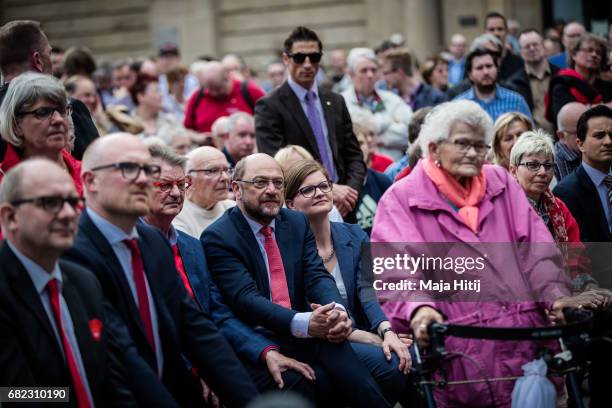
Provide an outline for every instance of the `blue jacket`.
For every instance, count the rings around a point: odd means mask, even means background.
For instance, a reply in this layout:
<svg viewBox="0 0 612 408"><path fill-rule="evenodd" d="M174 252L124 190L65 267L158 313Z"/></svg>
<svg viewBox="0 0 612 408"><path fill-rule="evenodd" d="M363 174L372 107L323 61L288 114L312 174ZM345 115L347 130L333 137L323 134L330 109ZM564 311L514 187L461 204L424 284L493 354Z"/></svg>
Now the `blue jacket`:
<svg viewBox="0 0 612 408"><path fill-rule="evenodd" d="M234 316L230 308L223 302L223 298L217 287L211 279L202 245L198 240L181 231L177 231L178 235L178 246L185 270L197 301L205 312L210 314L213 321L240 357L247 359L255 364L259 364L259 357L262 351L274 343L259 334Z"/></svg>
<svg viewBox="0 0 612 408"><path fill-rule="evenodd" d="M363 274L361 270L361 258L362 250L367 250L369 241L368 236L358 225L332 222L331 227L332 241L336 251L336 255L346 290L348 304L342 302L353 318L356 328L368 331L375 331L382 321L388 320L377 301L375 291L367 279L367 273Z"/></svg>

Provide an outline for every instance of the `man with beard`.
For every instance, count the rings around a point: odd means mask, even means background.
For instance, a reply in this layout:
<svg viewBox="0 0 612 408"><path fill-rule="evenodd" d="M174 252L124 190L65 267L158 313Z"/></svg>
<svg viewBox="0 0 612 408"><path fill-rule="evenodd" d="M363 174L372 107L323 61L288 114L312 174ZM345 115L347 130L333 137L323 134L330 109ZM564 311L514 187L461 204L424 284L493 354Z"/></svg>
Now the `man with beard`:
<svg viewBox="0 0 612 408"><path fill-rule="evenodd" d="M201 406L205 403L199 377L203 379L227 406L245 406L258 392L228 343L208 317L189 296L176 271L173 252L165 237L156 229L136 222L150 211L151 183L160 179L161 167L151 162L151 157L143 141L128 134L115 134L96 140L87 150L82 161L82 178L87 206L80 219L78 236L68 257L95 272L108 299L125 325L141 356L150 368L145 380L131 372L134 381L146 382L145 393L139 394L139 403L145 406L174 404L173 400L158 402L151 394L165 388L180 406Z"/></svg>
<svg viewBox="0 0 612 408"><path fill-rule="evenodd" d="M519 94L515 92L496 84L498 72L496 57L490 50L483 48L477 48L468 55L466 62L466 70L468 73L468 77L473 86L470 89L457 96L454 100L468 99L477 102L491 117L494 121L501 115L508 112L519 112L524 114L531 119L532 115L524 98Z"/></svg>
<svg viewBox="0 0 612 408"><path fill-rule="evenodd" d="M283 203L284 176L280 165L271 157L265 154L254 154L243 159L237 164L231 185L238 204L206 229L201 238L213 278L234 314L256 330L275 342L283 353L314 365L320 399L329 404L326 387L333 383L336 392L354 407L390 406L370 372L359 360L346 340L351 331L351 321L341 303L342 299L332 277L326 270L317 252L315 240L304 215L281 207Z"/></svg>

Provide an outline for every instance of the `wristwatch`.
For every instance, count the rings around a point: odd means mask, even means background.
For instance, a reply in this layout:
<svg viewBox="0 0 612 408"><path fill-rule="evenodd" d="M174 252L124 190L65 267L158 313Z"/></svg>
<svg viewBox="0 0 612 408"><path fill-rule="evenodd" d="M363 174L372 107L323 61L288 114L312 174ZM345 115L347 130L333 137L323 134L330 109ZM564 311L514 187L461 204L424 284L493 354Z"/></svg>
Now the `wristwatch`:
<svg viewBox="0 0 612 408"><path fill-rule="evenodd" d="M392 327L387 327L381 331L379 335L380 335L381 339L383 339L384 341L385 335L388 332L393 332L393 331Z"/></svg>

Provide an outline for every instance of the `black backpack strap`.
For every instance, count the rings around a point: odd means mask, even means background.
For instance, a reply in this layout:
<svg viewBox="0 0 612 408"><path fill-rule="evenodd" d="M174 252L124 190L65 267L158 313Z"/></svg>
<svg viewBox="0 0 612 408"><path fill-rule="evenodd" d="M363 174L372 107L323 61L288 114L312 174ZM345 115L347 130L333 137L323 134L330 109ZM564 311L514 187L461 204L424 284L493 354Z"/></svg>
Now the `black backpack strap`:
<svg viewBox="0 0 612 408"><path fill-rule="evenodd" d="M240 87L242 95L245 100L253 112L254 112L255 103L254 102L249 92L248 87L248 80L244 80L243 82L242 80Z"/></svg>
<svg viewBox="0 0 612 408"><path fill-rule="evenodd" d="M204 95L204 88L202 85L199 90L193 105L191 113L191 123L193 127L194 131L196 128L196 112L197 108L201 101Z"/></svg>
<svg viewBox="0 0 612 408"><path fill-rule="evenodd" d="M4 139L0 139L0 163L2 163L6 154L7 150L7 143Z"/></svg>

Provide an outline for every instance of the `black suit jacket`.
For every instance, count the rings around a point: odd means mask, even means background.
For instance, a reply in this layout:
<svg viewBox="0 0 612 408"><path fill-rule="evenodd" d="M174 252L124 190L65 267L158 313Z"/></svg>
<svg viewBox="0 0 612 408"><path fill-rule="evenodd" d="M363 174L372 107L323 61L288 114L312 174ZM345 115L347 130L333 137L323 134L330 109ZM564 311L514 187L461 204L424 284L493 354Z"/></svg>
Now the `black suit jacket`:
<svg viewBox="0 0 612 408"><path fill-rule="evenodd" d="M54 333L50 322L36 289L26 270L9 246L4 243L0 249L0 368L0 386L67 387L73 390L72 381L63 350ZM96 406L136 406L132 394L126 387L126 375L111 333L103 306L103 295L98 282L91 272L71 262L59 261L62 277L62 294L69 309L92 397ZM100 337L96 339L90 327L91 322L97 319L102 323ZM76 406L76 397L71 393L69 406Z"/></svg>
<svg viewBox="0 0 612 408"><path fill-rule="evenodd" d="M259 152L266 153L273 156L278 150L290 144L302 146L311 153L316 160L321 160L315 137L298 98L286 81L285 83L268 95L258 100L255 106L256 139ZM318 92L323 109L328 132L328 137L340 184L348 185L358 191L362 188L366 172L366 167L359 144L353 132L351 119L343 97L338 94L319 88Z"/></svg>
<svg viewBox="0 0 612 408"><path fill-rule="evenodd" d="M612 236L609 231L608 227L608 223L595 186L581 164L577 169L558 183L553 190L555 196L559 197L566 205L578 223L580 231L580 240L583 242L608 242L612 241Z"/></svg>
<svg viewBox="0 0 612 408"><path fill-rule="evenodd" d="M291 336L290 323L297 312L311 311L309 302L324 304L332 302L343 303L332 275L327 272L317 251L314 236L304 215L300 213L286 209L281 210L275 221L275 236L281 254L292 306L291 310L276 304L270 300L270 286L265 262L255 237L241 210L237 206L225 211L223 216L204 231L201 238L205 251L208 264L213 277L226 302L237 316L252 326L262 326L278 335Z"/></svg>
<svg viewBox="0 0 612 408"><path fill-rule="evenodd" d="M167 241L157 229L143 225L137 225L139 244L149 287L156 309L163 360L162 383L181 406L202 406L202 391L199 381L193 377L185 362L185 356L202 377L227 406L243 406L258 393L230 346L204 312L200 310L187 293L174 265L173 253ZM142 357L154 371L158 371L154 352L147 341L137 308L120 264L111 246L85 211L81 216L77 238L73 247L67 255L70 259L87 266L96 273L106 297L110 301L125 324Z"/></svg>
<svg viewBox="0 0 612 408"><path fill-rule="evenodd" d="M100 136L97 129L86 106L79 100L69 97L72 108L72 120L73 120L75 136L74 147L71 153L77 160L81 160L84 152L89 144L96 138ZM0 87L0 106L8 89L8 82ZM2 139L0 139L0 162L4 154L6 142Z"/></svg>

